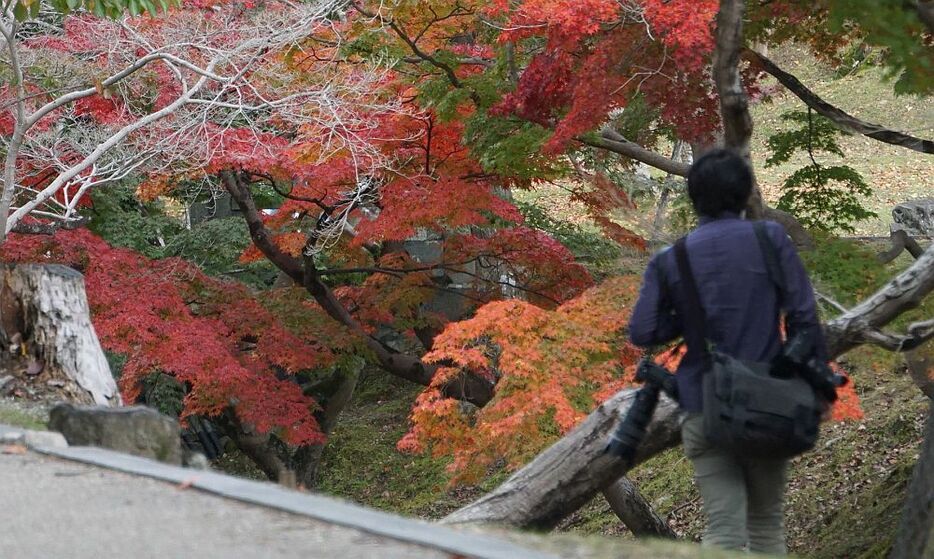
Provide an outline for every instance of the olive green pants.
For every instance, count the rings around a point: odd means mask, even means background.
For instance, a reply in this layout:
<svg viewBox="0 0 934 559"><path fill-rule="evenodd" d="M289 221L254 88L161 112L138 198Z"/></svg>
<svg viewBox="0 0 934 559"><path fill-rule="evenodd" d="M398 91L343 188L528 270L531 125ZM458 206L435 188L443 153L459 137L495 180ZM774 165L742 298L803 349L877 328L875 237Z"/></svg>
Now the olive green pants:
<svg viewBox="0 0 934 559"><path fill-rule="evenodd" d="M783 509L786 478L787 460L767 460L747 458L710 446L703 432L703 418L701 414L689 414L681 428L685 454L693 463L696 481L708 520L708 526L703 539L704 545L733 549L747 548L753 552L783 554L786 550L784 531Z"/></svg>

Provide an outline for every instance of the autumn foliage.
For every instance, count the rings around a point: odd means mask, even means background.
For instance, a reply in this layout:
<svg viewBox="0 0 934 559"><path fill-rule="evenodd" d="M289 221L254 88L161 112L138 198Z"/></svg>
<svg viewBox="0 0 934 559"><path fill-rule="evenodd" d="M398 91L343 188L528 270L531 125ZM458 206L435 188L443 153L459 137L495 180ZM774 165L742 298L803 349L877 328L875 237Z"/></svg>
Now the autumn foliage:
<svg viewBox="0 0 934 559"><path fill-rule="evenodd" d="M140 395L141 381L151 373L164 372L187 386L183 417L194 414L213 416L232 408L240 420L262 433L272 431L291 444L310 444L324 441L313 414L317 406L289 376L300 371L324 367L334 362L335 354L322 343L328 333L340 335L339 329L311 332L306 321L300 334L293 333L241 285L208 277L195 266L181 259L149 260L127 249L113 248L86 230L60 231L54 237L15 235L2 247L4 261L66 264L83 272L94 326L106 351L127 357L118 383L125 400L132 402Z"/></svg>
<svg viewBox="0 0 934 559"><path fill-rule="evenodd" d="M578 423L594 406L630 383L639 352L625 341L625 328L638 283L636 276L613 277L596 285L586 267L553 235L528 224L512 195L555 181L607 237L638 254L649 249L641 234L623 225L619 213L637 210L637 199L617 177L632 170L633 160L589 147L604 126L646 149L666 147L674 140L706 144L719 134L718 102L709 76L717 0L430 0L232 3L212 0L188 0L161 15L130 16L119 22L76 12L53 26L32 28L18 49L30 63L23 85L26 113L38 110L62 91L86 91L74 101L57 105L34 123L15 162L16 206L60 182L60 187L34 206L32 219L74 220L84 208L89 188L131 177L142 200L224 190L254 203L261 191L276 201L249 224L256 242L240 259L248 263L278 252L292 281L307 274L321 281L306 293L297 287L254 294L235 282L218 280L179 258L153 261L76 229L45 237L12 236L1 248L4 261L64 263L85 272L94 321L106 350L128 357L119 383L128 401L139 395L140 381L155 371L176 377L187 389L184 414L213 416L232 410L242 423L298 446L323 441L314 399L304 393L296 378L335 366L347 354L388 347L378 336L391 328L406 346L430 349L418 366L439 367L412 410L410 430L398 448L452 457L456 479L474 479L500 458L515 467ZM831 32L841 2L759 2L747 11L747 37L768 44L790 39L813 45L838 46L861 31ZM495 383L492 400L480 409L446 396L446 388L466 374ZM17 125L15 80L8 74L0 89L0 135L8 145ZM462 316L451 317L429 309L440 292L463 298ZM146 120L99 158L66 177L110 138ZM840 418L859 415L851 384L833 413ZM433 246L435 258L419 260L404 246L415 237ZM764 95L756 67L744 68L744 85L753 96ZM102 80L136 64L141 66L110 85ZM335 309L312 301L326 297Z"/></svg>
<svg viewBox="0 0 934 559"><path fill-rule="evenodd" d="M572 428L598 404L631 381L640 352L625 341L625 327L638 287L638 277L625 276L614 278L588 290L579 297L549 311L519 300L509 300L490 303L479 309L473 318L449 325L436 339L435 346L425 359L442 364L431 384L418 398L411 416L412 430L399 442L399 448L408 451L430 451L434 456L451 455L454 459L450 467L459 480L477 479L493 461L504 458L510 467L517 467ZM445 383L466 370L496 382L496 396L482 409L472 410L457 401L444 397L441 391Z"/></svg>

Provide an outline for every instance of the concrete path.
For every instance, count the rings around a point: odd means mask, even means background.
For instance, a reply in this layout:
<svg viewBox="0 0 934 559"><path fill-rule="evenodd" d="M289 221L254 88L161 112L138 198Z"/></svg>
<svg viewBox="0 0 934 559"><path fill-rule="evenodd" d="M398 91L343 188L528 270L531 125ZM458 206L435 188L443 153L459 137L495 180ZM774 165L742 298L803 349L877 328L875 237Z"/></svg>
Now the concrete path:
<svg viewBox="0 0 934 559"><path fill-rule="evenodd" d="M457 530L415 519L405 518L321 495L293 491L270 483L247 480L211 471L188 469L99 448L69 447L59 433L26 430L0 424L0 558L88 558L111 557L154 558L314 558L343 559L365 558L394 559L557 559L554 555L485 534Z"/></svg>
<svg viewBox="0 0 934 559"><path fill-rule="evenodd" d="M0 557L19 558L197 558L202 559L248 557L265 558L322 558L451 559L451 553L397 541L283 512L212 496L199 490L52 458L29 452L23 455L0 455Z"/></svg>

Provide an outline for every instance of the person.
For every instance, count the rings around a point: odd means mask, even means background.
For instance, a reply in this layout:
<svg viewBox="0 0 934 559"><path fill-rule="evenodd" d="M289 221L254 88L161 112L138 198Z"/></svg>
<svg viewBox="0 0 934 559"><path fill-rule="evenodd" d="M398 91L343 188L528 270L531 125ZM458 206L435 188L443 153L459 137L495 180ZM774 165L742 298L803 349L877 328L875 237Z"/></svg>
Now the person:
<svg viewBox="0 0 934 559"><path fill-rule="evenodd" d="M768 362L780 355L782 343L780 321L782 311L788 335L807 329L817 335L817 353L826 355L811 284L793 243L779 223L765 221L768 238L776 250L784 278L784 289L780 295L768 273L767 265L751 221L743 219L744 209L752 191L752 173L742 158L730 151L718 149L701 156L690 168L687 179L689 196L700 223L686 238L686 251L706 318L707 339L718 351L740 359ZM703 350L689 345L676 373L679 403L685 414L682 433L685 454L692 462L708 525L702 542L707 545L777 554L786 552L783 510L787 460L752 459L713 446L704 438L702 410L702 376L706 370ZM632 344L645 347L668 343L684 334L685 300L673 249L666 249L652 256L628 327Z"/></svg>

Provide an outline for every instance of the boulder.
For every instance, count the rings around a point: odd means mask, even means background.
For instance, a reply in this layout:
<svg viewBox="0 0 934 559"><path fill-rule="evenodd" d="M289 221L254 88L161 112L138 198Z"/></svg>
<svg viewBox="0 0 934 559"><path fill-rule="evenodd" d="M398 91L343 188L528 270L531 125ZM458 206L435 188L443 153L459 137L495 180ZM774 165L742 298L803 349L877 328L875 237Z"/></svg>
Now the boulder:
<svg viewBox="0 0 934 559"><path fill-rule="evenodd" d="M934 198L923 198L906 201L894 207L892 211L893 220L895 224L893 227L905 230L909 235L922 236L934 236Z"/></svg>
<svg viewBox="0 0 934 559"><path fill-rule="evenodd" d="M62 433L69 444L76 446L97 446L173 464L182 464L182 456L179 424L176 420L144 406L113 408L101 406L74 406L63 402L50 410L49 429Z"/></svg>

